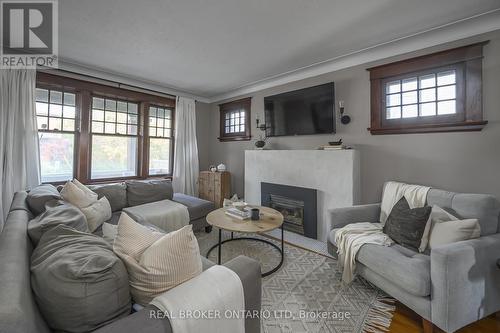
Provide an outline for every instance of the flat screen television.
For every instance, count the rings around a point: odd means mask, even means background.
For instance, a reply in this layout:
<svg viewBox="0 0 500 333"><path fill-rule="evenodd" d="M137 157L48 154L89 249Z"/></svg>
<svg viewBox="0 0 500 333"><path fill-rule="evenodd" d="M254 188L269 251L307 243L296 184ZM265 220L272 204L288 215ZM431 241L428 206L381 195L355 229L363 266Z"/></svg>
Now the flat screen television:
<svg viewBox="0 0 500 333"><path fill-rule="evenodd" d="M319 134L330 134L335 133L335 103L334 82L321 85L284 93L264 98L266 131L266 135L270 137Z"/></svg>

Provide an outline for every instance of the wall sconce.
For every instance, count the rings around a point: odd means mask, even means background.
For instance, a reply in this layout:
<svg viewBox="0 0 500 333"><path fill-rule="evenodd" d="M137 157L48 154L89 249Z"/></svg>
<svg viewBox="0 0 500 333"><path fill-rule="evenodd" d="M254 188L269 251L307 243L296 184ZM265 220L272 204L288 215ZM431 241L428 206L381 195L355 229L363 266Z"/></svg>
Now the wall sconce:
<svg viewBox="0 0 500 333"><path fill-rule="evenodd" d="M351 120L350 116L346 115L344 115L345 108L344 107L344 101L342 100L341 99L338 103L339 106L340 118L341 123L345 125L349 124L351 121Z"/></svg>
<svg viewBox="0 0 500 333"><path fill-rule="evenodd" d="M256 121L256 125L257 129L260 129L262 131L266 131L267 127L268 128L266 124L264 123L260 124L260 121L257 117Z"/></svg>

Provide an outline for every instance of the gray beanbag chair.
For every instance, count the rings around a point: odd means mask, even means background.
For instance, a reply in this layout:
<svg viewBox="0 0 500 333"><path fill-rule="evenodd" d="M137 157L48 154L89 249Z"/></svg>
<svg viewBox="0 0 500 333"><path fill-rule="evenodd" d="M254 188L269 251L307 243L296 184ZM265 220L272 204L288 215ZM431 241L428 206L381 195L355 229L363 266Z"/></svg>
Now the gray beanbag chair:
<svg viewBox="0 0 500 333"><path fill-rule="evenodd" d="M92 331L113 321L130 314L131 304L127 271L123 263L114 253L108 243L101 238L87 233L81 232L65 225L59 225L44 233L32 255L31 262L31 285L35 295L36 301L46 321L53 330L69 332L85 332Z"/></svg>
<svg viewBox="0 0 500 333"><path fill-rule="evenodd" d="M43 234L50 229L58 225L63 224L70 226L77 230L84 232L89 232L88 225L85 217L81 211L73 205L65 202L57 206L49 208L42 214L31 220L28 225L28 234L34 246L38 243Z"/></svg>

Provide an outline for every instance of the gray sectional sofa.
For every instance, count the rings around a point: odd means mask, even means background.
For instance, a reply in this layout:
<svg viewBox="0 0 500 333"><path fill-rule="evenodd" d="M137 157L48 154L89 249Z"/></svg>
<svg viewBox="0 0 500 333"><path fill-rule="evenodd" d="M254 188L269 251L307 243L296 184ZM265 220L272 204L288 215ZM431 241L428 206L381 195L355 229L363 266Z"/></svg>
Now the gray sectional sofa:
<svg viewBox="0 0 500 333"><path fill-rule="evenodd" d="M27 231L29 222L40 212L33 212L36 208L28 203L28 192L22 191L15 194L10 210L0 237L0 333L38 333L52 332L50 325L42 315L43 311L37 303L32 284L32 279L30 269L31 258L34 247ZM137 312L126 313L115 320L97 328L96 332L102 333L135 332L158 333L172 332L169 320L150 318L150 310L158 310L151 305ZM254 311L261 309L261 269L258 261L242 256L223 264L238 274L243 284L246 310ZM158 195L159 200L164 200L164 184L159 184L154 193L140 192L146 189L138 184L141 190L134 192L134 183L131 187L132 191L127 192L127 188L131 183L94 186L90 187L101 196L105 195L109 200L114 212L112 220L116 221L120 210L130 203L138 204L137 200L144 200L146 196L150 195L148 201ZM207 211L214 208L203 200L183 195L171 194L173 200L183 203L187 206L191 216L191 222L198 229L206 226L205 216ZM244 319L246 332L260 332L260 321L258 317ZM203 270L215 264L202 256Z"/></svg>
<svg viewBox="0 0 500 333"><path fill-rule="evenodd" d="M427 205L436 205L463 219L478 218L481 228L480 238L443 245L432 250L428 253L419 253L396 244L388 247L371 244L363 245L357 255L357 272L363 277L416 312L425 319L447 332L452 332L500 310L500 270L496 263L500 256L500 225L499 221L500 205L496 198L491 195L455 193L432 188L427 194ZM332 229L329 236L328 245L330 253L336 257L335 231L348 224L360 222L379 222L380 204L370 204L330 210Z"/></svg>

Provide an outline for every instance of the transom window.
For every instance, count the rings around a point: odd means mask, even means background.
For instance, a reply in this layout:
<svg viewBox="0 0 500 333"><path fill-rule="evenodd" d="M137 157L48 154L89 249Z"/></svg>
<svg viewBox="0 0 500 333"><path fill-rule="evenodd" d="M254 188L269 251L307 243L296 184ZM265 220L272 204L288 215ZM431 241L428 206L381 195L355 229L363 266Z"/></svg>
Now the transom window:
<svg viewBox="0 0 500 333"><path fill-rule="evenodd" d="M457 88L456 81L456 69L444 71L417 76L388 82L385 86L386 96L386 119L393 119L421 117L457 114L456 103L456 92Z"/></svg>
<svg viewBox="0 0 500 333"><path fill-rule="evenodd" d="M72 179L74 174L74 169L75 133L77 128L76 99L75 93L58 90L36 88L36 104L37 124L39 135L40 163L41 163L41 178L42 182L57 182Z"/></svg>
<svg viewBox="0 0 500 333"><path fill-rule="evenodd" d="M220 134L219 141L245 140L250 140L251 136L250 131L250 117L251 99L249 98L239 100L219 105L220 109Z"/></svg>
<svg viewBox="0 0 500 333"><path fill-rule="evenodd" d="M125 135L137 135L138 127L138 104L108 98L92 97L92 133L118 134Z"/></svg>
<svg viewBox="0 0 500 333"><path fill-rule="evenodd" d="M173 110L171 109L157 106L150 106L148 111L149 115L149 175L166 175L171 173L171 168L172 164L171 155L173 144L173 116Z"/></svg>

